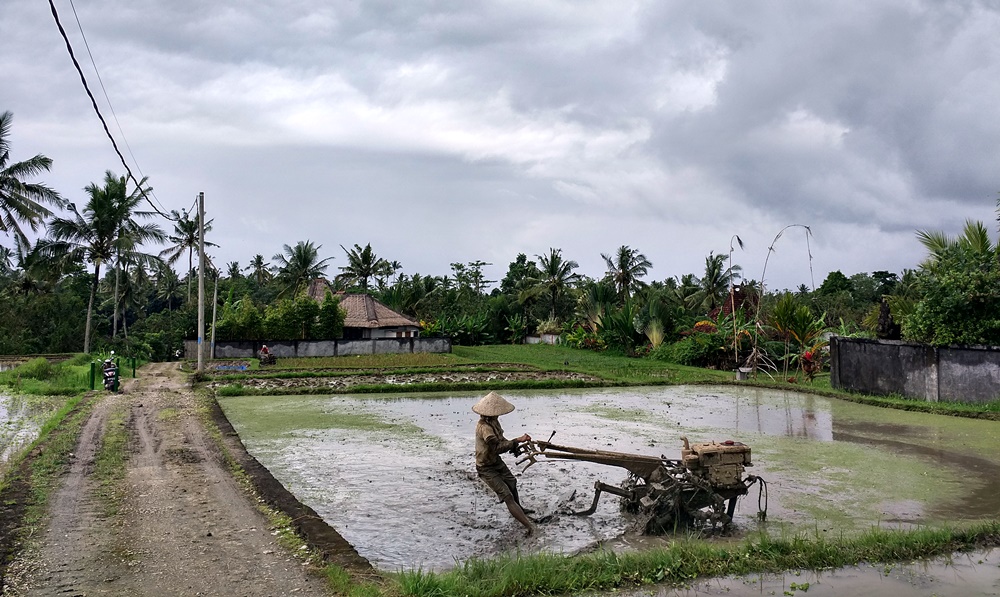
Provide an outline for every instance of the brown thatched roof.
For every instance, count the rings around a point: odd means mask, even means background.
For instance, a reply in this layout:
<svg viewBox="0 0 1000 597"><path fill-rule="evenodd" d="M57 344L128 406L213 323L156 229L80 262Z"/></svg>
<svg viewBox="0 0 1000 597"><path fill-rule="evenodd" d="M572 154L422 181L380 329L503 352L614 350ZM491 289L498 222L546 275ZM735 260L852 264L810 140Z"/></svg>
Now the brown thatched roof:
<svg viewBox="0 0 1000 597"><path fill-rule="evenodd" d="M326 292L328 289L333 292L332 288L328 280L324 278L316 278L311 281L307 290L307 295L321 305L325 299Z"/></svg>
<svg viewBox="0 0 1000 597"><path fill-rule="evenodd" d="M342 292L336 292L332 293L340 300L340 305L346 312L344 328L378 328L411 326L420 327L418 322L394 311L384 304L367 294L350 294ZM318 277L311 282L308 291L308 295L321 304L325 299L327 289L332 289L328 280Z"/></svg>
<svg viewBox="0 0 1000 597"><path fill-rule="evenodd" d="M419 327L418 322L394 311L384 304L367 294L338 294L341 306L345 309L347 314L344 323L344 328L376 328L414 326Z"/></svg>

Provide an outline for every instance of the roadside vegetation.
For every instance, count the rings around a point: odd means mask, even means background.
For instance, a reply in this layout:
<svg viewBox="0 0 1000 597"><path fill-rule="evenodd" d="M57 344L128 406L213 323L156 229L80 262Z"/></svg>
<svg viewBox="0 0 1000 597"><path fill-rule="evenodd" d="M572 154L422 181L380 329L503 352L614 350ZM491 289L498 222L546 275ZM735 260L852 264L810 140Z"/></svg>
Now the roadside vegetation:
<svg viewBox="0 0 1000 597"><path fill-rule="evenodd" d="M12 369L0 372L0 387L13 394L35 396L74 396L90 389L92 369L94 389L101 388L101 362L112 355L97 353L90 355L81 353L73 355L53 355L32 357ZM133 369L142 366L142 361L117 357L120 378L133 378Z"/></svg>

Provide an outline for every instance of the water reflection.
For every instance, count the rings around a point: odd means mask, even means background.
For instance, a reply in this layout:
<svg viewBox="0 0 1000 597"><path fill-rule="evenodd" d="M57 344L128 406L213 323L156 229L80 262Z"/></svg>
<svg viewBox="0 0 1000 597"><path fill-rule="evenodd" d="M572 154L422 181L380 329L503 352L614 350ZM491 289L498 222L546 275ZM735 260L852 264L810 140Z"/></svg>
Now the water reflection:
<svg viewBox="0 0 1000 597"><path fill-rule="evenodd" d="M7 462L13 454L35 439L42 423L39 409L23 396L9 396L0 394L0 477L5 470Z"/></svg>

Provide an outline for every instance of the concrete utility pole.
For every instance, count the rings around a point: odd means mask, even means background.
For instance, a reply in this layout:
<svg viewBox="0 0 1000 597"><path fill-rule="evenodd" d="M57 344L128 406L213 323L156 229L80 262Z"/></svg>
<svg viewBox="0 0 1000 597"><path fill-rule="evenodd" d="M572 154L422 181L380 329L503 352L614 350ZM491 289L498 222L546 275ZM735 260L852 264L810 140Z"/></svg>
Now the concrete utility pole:
<svg viewBox="0 0 1000 597"><path fill-rule="evenodd" d="M204 237L205 231L204 220L204 193L200 192L198 197L199 257L198 292L198 337L197 350L198 354L197 363L197 368L198 372L204 372L204 346L205 324L204 299L204 277L206 261L204 249Z"/></svg>
<svg viewBox="0 0 1000 597"><path fill-rule="evenodd" d="M213 304L212 321L212 328L210 344L209 358L211 361L215 359L216 326L218 290L219 274L218 270L213 270L214 278Z"/></svg>

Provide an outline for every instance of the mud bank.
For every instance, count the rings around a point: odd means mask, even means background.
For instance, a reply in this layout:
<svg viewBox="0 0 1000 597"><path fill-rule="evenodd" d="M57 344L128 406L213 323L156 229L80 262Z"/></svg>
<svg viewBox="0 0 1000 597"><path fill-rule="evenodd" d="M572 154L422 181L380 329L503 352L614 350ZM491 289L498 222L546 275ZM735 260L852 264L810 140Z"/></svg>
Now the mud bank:
<svg viewBox="0 0 1000 597"><path fill-rule="evenodd" d="M328 377L284 378L268 378L254 377L232 382L211 382L208 386L214 389L232 383L256 390L271 390L309 388L328 388L332 390L342 390L361 385L398 385L456 383L481 383L555 380L597 383L603 381L596 377L580 373L560 371L540 371L500 370L498 371L456 371L425 373L359 374L340 374Z"/></svg>

